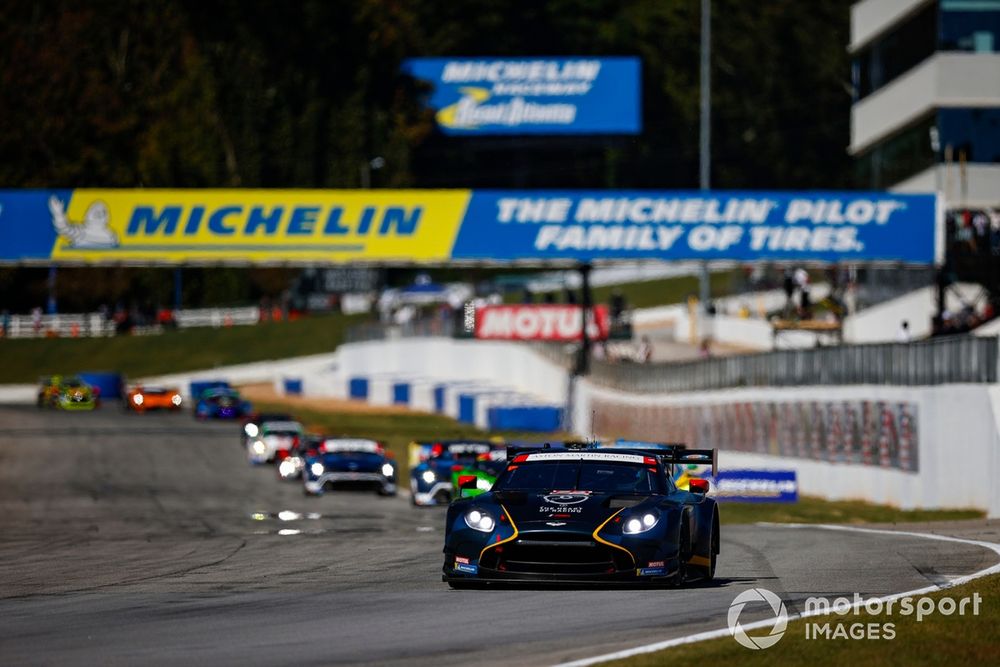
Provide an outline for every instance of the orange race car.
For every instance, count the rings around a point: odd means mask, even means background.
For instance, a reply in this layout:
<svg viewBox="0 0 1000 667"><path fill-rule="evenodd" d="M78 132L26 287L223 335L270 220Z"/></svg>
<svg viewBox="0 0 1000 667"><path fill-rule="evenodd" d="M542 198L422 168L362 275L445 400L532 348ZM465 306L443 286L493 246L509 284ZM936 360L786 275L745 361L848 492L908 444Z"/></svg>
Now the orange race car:
<svg viewBox="0 0 1000 667"><path fill-rule="evenodd" d="M137 385L130 388L126 393L124 405L126 409L142 412L159 409L180 410L182 403L182 397L178 389L170 387L148 386Z"/></svg>

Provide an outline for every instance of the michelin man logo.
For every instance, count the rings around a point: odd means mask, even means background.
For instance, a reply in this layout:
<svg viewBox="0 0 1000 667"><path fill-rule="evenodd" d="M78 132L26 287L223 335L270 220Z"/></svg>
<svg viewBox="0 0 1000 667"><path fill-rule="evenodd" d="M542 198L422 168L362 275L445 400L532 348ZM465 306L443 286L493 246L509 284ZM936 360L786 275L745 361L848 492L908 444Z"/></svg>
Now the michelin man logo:
<svg viewBox="0 0 1000 667"><path fill-rule="evenodd" d="M766 649L777 643L782 637L787 627L788 617L784 603L775 593L763 588L752 588L741 593L735 598L729 609L728 616L728 625L731 634L740 645L753 650ZM764 636L749 636L739 620L740 614L747 603L767 603L774 615L774 623L769 633Z"/></svg>
<svg viewBox="0 0 1000 667"><path fill-rule="evenodd" d="M115 232L109 228L110 214L107 206L103 201L97 200L90 204L85 213L82 222L72 222L67 219L63 202L53 195L48 203L53 225L57 233L68 241L70 248L87 249L112 248L119 246L118 238Z"/></svg>

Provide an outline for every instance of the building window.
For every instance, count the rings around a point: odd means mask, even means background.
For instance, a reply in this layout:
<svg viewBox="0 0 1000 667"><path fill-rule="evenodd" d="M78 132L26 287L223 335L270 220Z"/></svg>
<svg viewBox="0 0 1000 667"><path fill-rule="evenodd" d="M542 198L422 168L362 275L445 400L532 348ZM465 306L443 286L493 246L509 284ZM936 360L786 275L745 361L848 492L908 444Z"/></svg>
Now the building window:
<svg viewBox="0 0 1000 667"><path fill-rule="evenodd" d="M914 67L934 53L938 43L938 7L936 2L929 4L890 31L880 37L856 54L852 66L852 74L855 102L877 90Z"/></svg>
<svg viewBox="0 0 1000 667"><path fill-rule="evenodd" d="M859 156L856 164L858 187L881 190L892 186L932 166L936 160L931 145L931 128L935 126L935 115L931 114L923 119L877 144Z"/></svg>
<svg viewBox="0 0 1000 667"><path fill-rule="evenodd" d="M965 160L969 162L986 163L1000 163L1000 108L946 108L938 111L938 125L942 149L951 145L953 158L958 161L960 153L964 152Z"/></svg>
<svg viewBox="0 0 1000 667"><path fill-rule="evenodd" d="M990 53L1000 51L1000 0L940 0L940 49L946 51L966 51Z"/></svg>

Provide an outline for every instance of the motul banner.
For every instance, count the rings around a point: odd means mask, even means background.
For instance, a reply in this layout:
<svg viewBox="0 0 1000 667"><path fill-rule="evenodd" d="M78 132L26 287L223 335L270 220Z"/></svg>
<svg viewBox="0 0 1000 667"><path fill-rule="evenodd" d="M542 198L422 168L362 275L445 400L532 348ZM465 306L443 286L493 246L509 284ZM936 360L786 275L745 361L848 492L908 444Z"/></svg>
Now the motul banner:
<svg viewBox="0 0 1000 667"><path fill-rule="evenodd" d="M486 339L564 341L573 341L582 339L582 307L574 305L529 304L488 306L477 308L475 316L475 338ZM606 306L593 306L588 324L588 337L592 340L607 340L609 329L609 318Z"/></svg>

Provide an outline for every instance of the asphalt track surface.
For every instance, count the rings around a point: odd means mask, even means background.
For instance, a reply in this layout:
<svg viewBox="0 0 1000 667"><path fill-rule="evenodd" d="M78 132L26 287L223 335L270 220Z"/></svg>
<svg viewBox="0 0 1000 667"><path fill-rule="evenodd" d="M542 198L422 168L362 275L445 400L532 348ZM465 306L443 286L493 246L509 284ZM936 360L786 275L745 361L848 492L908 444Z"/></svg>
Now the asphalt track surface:
<svg viewBox="0 0 1000 667"><path fill-rule="evenodd" d="M278 483L273 468L250 468L238 443L238 427L230 423L197 423L187 414L126 415L112 405L93 413L58 413L27 407L0 407L0 664L245 665L295 664L462 665L473 663L546 665L724 627L729 605L740 590L760 586L778 593L794 612L808 595L872 595L911 590L993 565L995 555L979 547L902 537L761 526L725 526L716 583L679 589L521 589L453 591L440 581L443 510L411 508L407 497L380 498L372 494L343 493L308 499L297 483Z"/></svg>

